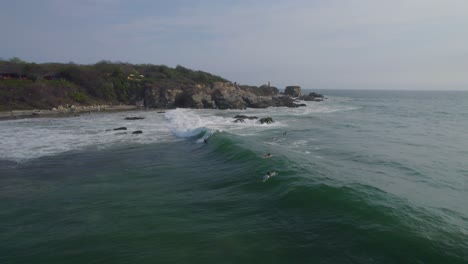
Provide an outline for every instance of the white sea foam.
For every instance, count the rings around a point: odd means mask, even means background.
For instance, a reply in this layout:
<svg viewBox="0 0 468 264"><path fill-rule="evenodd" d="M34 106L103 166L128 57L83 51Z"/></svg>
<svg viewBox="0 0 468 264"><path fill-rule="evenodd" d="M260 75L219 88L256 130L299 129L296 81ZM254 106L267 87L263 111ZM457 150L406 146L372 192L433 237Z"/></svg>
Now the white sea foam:
<svg viewBox="0 0 468 264"><path fill-rule="evenodd" d="M284 124L280 122L276 122L272 124L261 124L256 120L252 120L246 119L243 123L241 122L235 123L232 112L228 111L212 110L177 109L166 112L165 117L169 123L168 126L173 134L179 137L191 137L197 135L203 131L207 131L212 133L216 131L225 131L237 134L245 135L252 134L251 129L258 130L271 129L271 128L284 126ZM246 130L250 132L245 133Z"/></svg>
<svg viewBox="0 0 468 264"><path fill-rule="evenodd" d="M293 142L290 144L294 147L300 147L308 145L308 141L306 140L298 140Z"/></svg>
<svg viewBox="0 0 468 264"><path fill-rule="evenodd" d="M167 127L161 124L164 119L159 115L154 112L129 112L125 113L111 113L84 115L79 117L67 118L49 118L14 120L0 122L0 159L14 160L19 161L36 158L89 147L102 148L117 144L128 143L148 143L171 140L173 137ZM145 120L133 120L135 121L124 120L125 116L134 115L145 117ZM105 131L118 127L127 127L128 131ZM132 135L131 133L137 130L142 130L144 134Z"/></svg>
<svg viewBox="0 0 468 264"><path fill-rule="evenodd" d="M294 115L302 115L325 114L345 111L349 111L358 109L358 107L352 106L349 105L349 98L337 97L331 97L326 100L321 102L316 102L300 101L301 104L306 104L306 107L291 108L290 112Z"/></svg>
<svg viewBox="0 0 468 264"><path fill-rule="evenodd" d="M69 118L47 118L0 121L0 159L20 161L53 155L73 150L78 150L88 148L104 148L120 144L137 143L144 144L170 141L185 137L192 137L203 131L207 131L201 141L216 131L244 131L249 128L268 129L282 124L263 125L253 120L248 120L244 123L234 123L233 117L224 117L216 114L224 111L210 110L175 109L167 111L165 115L159 114L153 111L106 113L92 114ZM128 116L139 116L146 118L142 120L123 120ZM117 131L111 130L118 127L128 127L127 131ZM142 130L143 134L134 135L130 134L137 130Z"/></svg>
<svg viewBox="0 0 468 264"><path fill-rule="evenodd" d="M169 127L172 133L179 137L191 137L196 135L203 131L207 127L207 122L202 120L200 116L197 115L190 111L183 109L177 109L166 112L165 117L169 123Z"/></svg>
<svg viewBox="0 0 468 264"><path fill-rule="evenodd" d="M298 108L276 108L237 110L206 110L182 109L168 110L164 115L151 111L89 114L71 118L49 118L14 120L0 122L0 159L20 161L76 150L88 148L104 148L120 144L137 143L143 144L170 141L179 138L192 137L204 131L206 132L197 142L201 142L217 131L224 131L243 136L253 136L265 130L287 127L290 122L294 121L294 116L299 116L350 110L355 109L347 106L341 99L332 98L328 101L320 102L306 102L307 106ZM234 115L239 114L262 117L272 117L276 121L271 124L261 124L256 120L246 119L244 123L234 123ZM127 116L143 116L145 120L123 120ZM105 131L117 127L127 127L128 131ZM136 130L142 130L144 134L134 135L130 134Z"/></svg>

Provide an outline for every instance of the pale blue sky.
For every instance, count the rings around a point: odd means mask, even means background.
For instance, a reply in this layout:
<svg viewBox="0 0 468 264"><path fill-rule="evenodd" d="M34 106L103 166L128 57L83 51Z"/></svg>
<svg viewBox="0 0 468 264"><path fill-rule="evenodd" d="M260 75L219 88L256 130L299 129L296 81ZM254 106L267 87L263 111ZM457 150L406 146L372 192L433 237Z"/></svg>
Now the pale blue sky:
<svg viewBox="0 0 468 264"><path fill-rule="evenodd" d="M165 64L169 66L181 65L194 69L207 71L241 83L259 85L269 81L279 87L295 84L312 89L334 88L375 89L413 89L468 90L468 0L308 0L281 1L277 0L243 0L237 1L217 0L173 0L169 1L143 0L126 1L122 0L0 0L0 23L2 27L0 57L7 58L17 56L26 61L43 62L59 62L94 63L100 60L122 61L136 63Z"/></svg>

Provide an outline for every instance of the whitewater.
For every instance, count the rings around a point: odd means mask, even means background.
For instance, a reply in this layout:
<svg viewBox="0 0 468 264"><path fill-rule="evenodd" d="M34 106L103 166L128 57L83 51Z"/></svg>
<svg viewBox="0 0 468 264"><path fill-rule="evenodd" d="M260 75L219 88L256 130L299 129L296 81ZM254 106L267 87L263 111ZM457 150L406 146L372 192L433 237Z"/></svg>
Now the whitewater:
<svg viewBox="0 0 468 264"><path fill-rule="evenodd" d="M182 138L195 136L203 131L209 130L213 132L224 131L240 135L246 135L267 129L282 127L287 128L287 124L280 121L270 124L261 124L256 120L247 120L243 123L233 123L235 114L256 115L263 117L273 117L292 118L312 114L329 113L350 110L354 108L340 105L342 98L334 98L321 104L310 104L305 108L287 108L249 109L245 111L231 110L222 111L183 109L168 110L165 114L154 111L141 111L85 114L76 117L62 118L52 118L9 120L0 123L0 158L5 160L20 161L76 150L82 150L92 148L105 148L110 146L136 143L143 144L172 141ZM128 120L123 120L129 116L136 116L146 118L142 121ZM142 130L143 134L138 136L130 135L132 131ZM112 130L119 127L127 127L128 131L124 132Z"/></svg>

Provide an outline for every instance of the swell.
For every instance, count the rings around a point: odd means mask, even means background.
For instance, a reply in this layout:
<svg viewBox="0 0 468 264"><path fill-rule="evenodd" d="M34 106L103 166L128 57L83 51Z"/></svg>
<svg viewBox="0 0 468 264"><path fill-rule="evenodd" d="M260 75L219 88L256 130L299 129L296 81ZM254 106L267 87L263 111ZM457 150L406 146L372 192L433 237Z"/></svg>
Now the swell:
<svg viewBox="0 0 468 264"><path fill-rule="evenodd" d="M334 171L318 161L307 164L284 151L266 160L261 157L265 149L262 142L224 132L217 132L210 136L206 145L198 141L210 134L210 130L204 130L197 135L175 142L138 145L130 149L118 149L81 153L71 153L35 160L7 171L11 179L22 180L23 184L11 183L8 193L0 191L8 200L0 206L6 229L2 236L2 241L14 241L0 250L6 257L15 250L19 257L25 247L35 250L31 256L44 255L46 251L64 255L65 250L74 250L85 241L89 248L106 246L105 241L113 241L108 245L115 254L114 240L121 243L123 252L130 254L154 254L160 259L172 259L180 254L180 248L191 252L182 262L204 258L219 251L221 261L225 252L236 252L239 262L259 263L264 260L289 262L293 259L305 263L318 259L328 263L398 263L402 262L425 263L465 263L468 246L460 234L439 227L444 222L423 210L409 206L406 201L369 186L340 182L326 176ZM276 170L279 174L263 184L258 179L268 170ZM95 231L91 240L82 230L91 226ZM120 238L115 236L122 228L128 231ZM103 218L88 219L90 212ZM31 232L39 233L34 241L30 239ZM55 230L54 239L50 240L51 227ZM31 177L20 177L28 169ZM44 166L44 162L48 162L56 166ZM25 186L35 186L25 191Z"/></svg>
<svg viewBox="0 0 468 264"><path fill-rule="evenodd" d="M286 155L277 155L270 159L263 159L258 150L263 148L261 144L250 139L233 135L225 132L219 132L210 137L206 146L200 147L199 154L213 163L215 167L222 164L223 172L210 171L212 178L218 176L218 180L207 185L206 191L217 196L226 196L239 202L247 212L258 212L259 208L269 208L266 221L278 222L271 224L271 228L277 228L291 239L309 246L320 240L327 240L340 250L353 252L358 255L374 254L376 258L387 257L381 261L395 261L406 259L402 254L411 248L411 257L415 262L420 261L426 263L462 263L468 260L467 256L468 244L464 239L464 235L450 226L440 217L424 209L411 206L408 202L376 188L359 184L348 184L327 178L325 174L330 173L318 160L316 164L300 164ZM276 170L280 174L263 184L258 179L267 171ZM230 200L226 215L244 217L252 215L238 214L229 210L243 211L233 206ZM226 205L224 202L210 204L214 208L221 204ZM254 198L256 206L248 202Z"/></svg>

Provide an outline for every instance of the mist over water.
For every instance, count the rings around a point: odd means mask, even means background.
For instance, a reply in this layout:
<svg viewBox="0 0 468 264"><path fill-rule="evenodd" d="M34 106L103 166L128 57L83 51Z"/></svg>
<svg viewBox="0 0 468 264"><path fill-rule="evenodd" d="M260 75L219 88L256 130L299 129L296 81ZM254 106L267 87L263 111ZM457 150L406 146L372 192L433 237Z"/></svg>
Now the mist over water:
<svg viewBox="0 0 468 264"><path fill-rule="evenodd" d="M329 263L468 263L468 163L468 92L321 91L330 99L323 102L305 102L308 107L235 110L209 110L177 109L159 113L152 111L92 114L69 118L27 119L0 122L0 223L0 263L74 263L92 262L133 263L175 262L206 263L289 263L306 262ZM235 124L233 117L238 114L273 118L274 124L259 124L255 119ZM259 180L269 170L279 174L264 183ZM107 129L126 126L127 134ZM126 116L142 116L144 120L126 121ZM143 130L143 135L131 135L134 130ZM271 152L272 158L261 158Z"/></svg>

